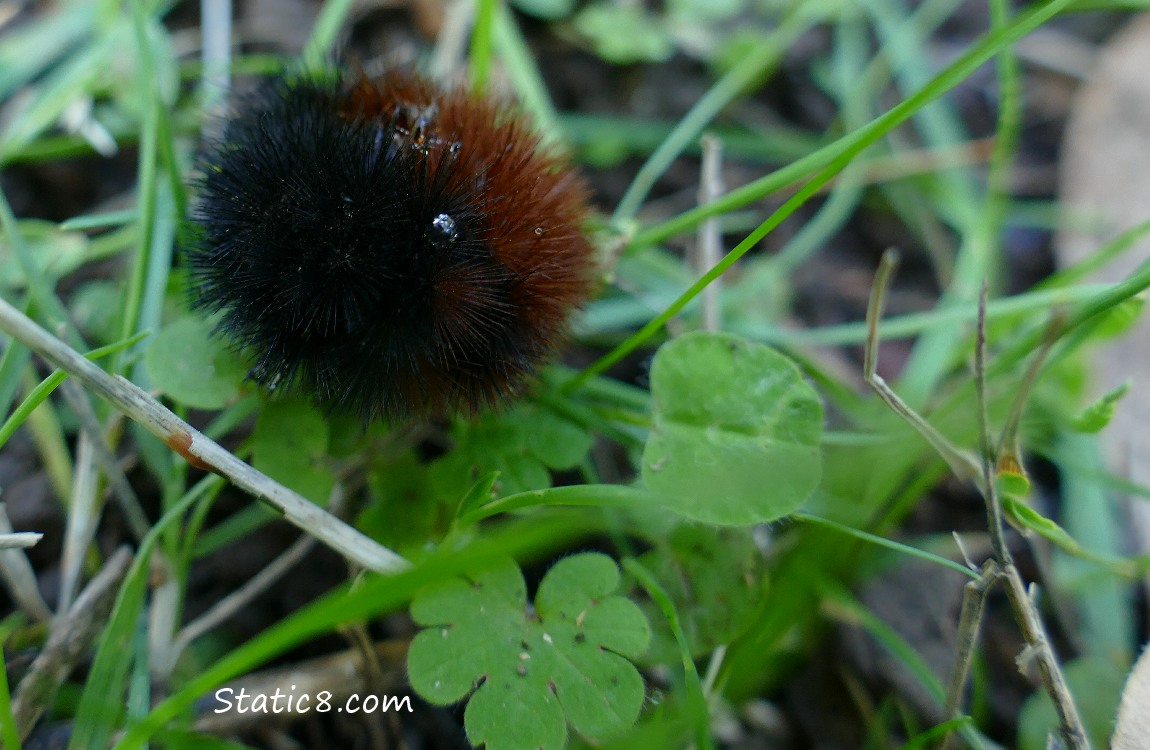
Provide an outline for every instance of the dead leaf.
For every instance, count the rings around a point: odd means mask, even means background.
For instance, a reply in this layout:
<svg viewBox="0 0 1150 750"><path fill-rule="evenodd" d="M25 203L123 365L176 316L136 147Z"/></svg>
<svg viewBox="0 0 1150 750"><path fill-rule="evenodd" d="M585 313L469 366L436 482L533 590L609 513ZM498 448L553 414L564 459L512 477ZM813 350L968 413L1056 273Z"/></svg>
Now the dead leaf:
<svg viewBox="0 0 1150 750"><path fill-rule="evenodd" d="M1150 750L1150 647L1148 647L1136 663L1129 677L1122 695L1115 732L1112 741L1112 750Z"/></svg>

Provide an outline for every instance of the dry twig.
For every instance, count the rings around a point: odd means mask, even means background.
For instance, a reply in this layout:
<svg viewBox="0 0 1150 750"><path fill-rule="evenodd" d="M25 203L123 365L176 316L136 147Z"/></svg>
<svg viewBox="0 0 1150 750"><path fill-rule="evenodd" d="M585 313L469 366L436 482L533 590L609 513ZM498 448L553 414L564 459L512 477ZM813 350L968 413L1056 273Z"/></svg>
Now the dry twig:
<svg viewBox="0 0 1150 750"><path fill-rule="evenodd" d="M6 301L0 299L0 328L57 367L63 370L162 440L194 466L225 476L238 486L275 506L286 519L359 565L378 572L396 572L409 566L407 561L301 496L257 471L182 420L136 385L121 377L110 375L62 341L50 334Z"/></svg>
<svg viewBox="0 0 1150 750"><path fill-rule="evenodd" d="M977 641L984 598L990 586L1002 580L1013 612L1027 646L1026 651L1037 664L1045 688L1052 700L1059 717L1061 737L1071 750L1089 750L1090 744L1076 706L1049 642L1042 619L1023 582L1005 541L1003 513L996 481L1004 444L1013 442L1022 405L1037 374L1037 369L1052 340L1050 335L1037 362L1031 365L1020 389L1010 422L997 447L990 440L986 406L986 290L984 285L980 299L975 367L975 380L980 432L980 455L978 459L955 446L908 406L877 374L878 324L889 283L897 266L898 258L896 251L888 250L883 256L873 287L867 316L868 332L865 355L864 377L895 413L918 431L947 462L955 475L976 485L985 500L994 558L983 565L981 579L968 586L964 596L960 644L947 693L949 717L957 717L973 650ZM1010 444L1006 455L1014 456L1014 446Z"/></svg>
<svg viewBox="0 0 1150 750"><path fill-rule="evenodd" d="M12 701L12 713L20 739L26 738L37 721L51 703L51 696L65 680L77 663L87 654L92 643L105 626L112 610L122 581L127 574L132 560L132 553L125 547L121 547L109 558L100 571L89 583L66 614L53 621L50 634L41 651L20 683Z"/></svg>

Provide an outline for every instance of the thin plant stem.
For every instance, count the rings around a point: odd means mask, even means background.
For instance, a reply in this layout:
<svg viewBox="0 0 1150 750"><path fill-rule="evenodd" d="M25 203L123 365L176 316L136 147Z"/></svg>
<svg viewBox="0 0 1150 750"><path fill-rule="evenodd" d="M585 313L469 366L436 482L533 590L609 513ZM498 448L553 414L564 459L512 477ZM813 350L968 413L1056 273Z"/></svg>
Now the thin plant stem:
<svg viewBox="0 0 1150 750"><path fill-rule="evenodd" d="M35 571L25 552L26 548L34 545L44 535L31 532L15 533L8 517L5 503L0 502L0 576L13 600L25 614L37 621L46 622L51 621L52 613L40 592Z"/></svg>
<svg viewBox="0 0 1150 750"><path fill-rule="evenodd" d="M315 539L305 534L299 538L288 548L242 586L214 604L210 609L193 621L184 626L176 636L171 647L168 669L170 669L183 651L192 641L225 621L251 603L252 600L267 590L285 575L311 551L315 544Z"/></svg>
<svg viewBox="0 0 1150 750"><path fill-rule="evenodd" d="M43 533L35 532L0 532L0 551L15 549L25 549L35 546L44 537Z"/></svg>
<svg viewBox="0 0 1150 750"><path fill-rule="evenodd" d="M113 608L117 594L133 559L129 548L121 547L110 556L106 563L69 608L61 614L53 624L48 639L16 689L12 704L12 712L16 726L21 738L26 738L37 721L52 703L51 699L69 674L84 658L104 627Z"/></svg>
<svg viewBox="0 0 1150 750"><path fill-rule="evenodd" d="M704 695L710 698L715 697L715 689L719 675L725 659L728 647L725 643L716 647L712 653L702 683Z"/></svg>
<svg viewBox="0 0 1150 750"><path fill-rule="evenodd" d="M974 371L975 369L975 393L979 432L980 456L983 461L989 461L994 453L990 435L988 410L986 392L986 361L986 328L988 293L988 284L984 282L981 289L978 306Z"/></svg>
<svg viewBox="0 0 1150 750"><path fill-rule="evenodd" d="M1060 337L1064 327L1065 315L1057 311L1052 316L1046 328L1043 342L1037 356L1032 359L1021 381L1017 396L1012 404L999 440L996 457L996 465L1000 471L1012 471L1019 474L1024 474L1020 457L1019 438L1022 417L1028 396L1039 376L1055 343Z"/></svg>
<svg viewBox="0 0 1150 750"><path fill-rule="evenodd" d="M80 587L85 550L88 550L94 535L98 516L98 479L97 462L91 436L81 430L77 442L71 495L68 499L63 545L60 564L61 569L59 591L57 598L57 613L64 613L69 609Z"/></svg>
<svg viewBox="0 0 1150 750"><path fill-rule="evenodd" d="M639 211L658 179L685 148L692 144L718 113L745 90L748 84L774 68L782 57L783 52L803 33L813 25L815 19L799 5L795 5L796 11L789 14L769 36L764 38L706 92L677 124L641 167L616 208L611 220L616 224L622 224L632 219Z"/></svg>
<svg viewBox="0 0 1150 750"><path fill-rule="evenodd" d="M0 329L27 346L55 366L61 368L157 437L191 464L226 477L239 487L274 506L286 519L354 562L376 572L391 573L405 569L411 564L400 556L299 495L256 470L189 425L137 386L124 378L111 376L63 342L50 334L10 304L0 298Z"/></svg>
<svg viewBox="0 0 1150 750"><path fill-rule="evenodd" d="M202 45L201 58L203 66L201 77L202 93L205 111L218 116L226 105L226 96L231 84L232 6L231 0L201 0L201 25Z"/></svg>
<svg viewBox="0 0 1150 750"><path fill-rule="evenodd" d="M947 689L945 712L945 716L952 719L960 717L963 695L969 675L974 653L977 646L988 592L996 581L999 574L998 565L992 560L986 560L980 570L981 576L976 580L967 582L964 587L958 631L958 641L955 659ZM941 750L948 750L952 735L949 731L945 736L941 745Z"/></svg>
<svg viewBox="0 0 1150 750"><path fill-rule="evenodd" d="M919 432L942 456L961 479L975 481L985 502L993 554L990 568L984 565L985 588L998 579L1004 580L1012 610L1026 644L1024 656L1037 664L1043 684L1055 707L1059 718L1059 731L1066 745L1073 750L1087 750L1091 747L1076 705L1050 645L1043 622L1035 604L1027 592L1006 543L1001 500L998 495L997 474L1001 458L990 443L985 394L988 368L986 357L986 284L982 285L978 314L975 359L975 385L982 457L980 462L952 445L892 391L877 374L878 323L887 291L897 263L897 256L892 250L884 254L875 280L867 315L868 331L864 363L864 377L891 409ZM976 601L969 604L964 591L963 619L960 629L961 641L947 695L948 717L953 718L958 712L972 651L977 637L982 606ZM1032 363L1018 390L1013 413L1019 414L1045 357L1057 336L1060 324L1057 319L1048 327L1045 345ZM975 593L985 596L985 590Z"/></svg>
<svg viewBox="0 0 1150 750"><path fill-rule="evenodd" d="M884 253L876 277L868 306L867 317L868 331L864 356L864 379L896 414L916 430L939 454L947 463L955 475L964 480L975 482L979 475L979 465L967 452L959 449L912 409L888 386L883 378L877 374L878 356L878 325L885 303L886 294L899 261L898 251L891 249Z"/></svg>
<svg viewBox="0 0 1150 750"><path fill-rule="evenodd" d="M1003 569L1006 592L1027 645L1026 653L1036 662L1044 685L1052 700L1059 719L1059 731L1067 746L1073 750L1090 750L1091 746L1075 701L1051 647L1044 624L1017 568L1013 564Z"/></svg>
<svg viewBox="0 0 1150 750"><path fill-rule="evenodd" d="M703 205L719 198L724 191L722 176L722 140L710 134L702 136L702 160L700 186L698 195L699 203ZM722 235L719 217L711 216L700 225L697 234L696 266L701 274L715 266L722 256ZM703 330L714 332L721 329L720 293L722 281L720 277L713 280L701 293Z"/></svg>
<svg viewBox="0 0 1150 750"><path fill-rule="evenodd" d="M76 415L82 429L88 437L96 461L109 481L113 496L117 501L131 531L137 542L141 541L150 528L150 524L136 494L119 464L105 441L104 435L92 406L82 388L73 381L65 380L62 386L63 393Z"/></svg>
<svg viewBox="0 0 1150 750"><path fill-rule="evenodd" d="M980 443L982 444L982 470L985 476L986 468L996 466L997 451L991 440L986 393L987 375L986 342L986 313L987 285L984 281L980 298L976 335L974 380L979 426ZM983 491L986 509L988 529L995 558L1002 567L1013 565L1012 556L1005 540L1002 508L996 493L987 493L984 486Z"/></svg>

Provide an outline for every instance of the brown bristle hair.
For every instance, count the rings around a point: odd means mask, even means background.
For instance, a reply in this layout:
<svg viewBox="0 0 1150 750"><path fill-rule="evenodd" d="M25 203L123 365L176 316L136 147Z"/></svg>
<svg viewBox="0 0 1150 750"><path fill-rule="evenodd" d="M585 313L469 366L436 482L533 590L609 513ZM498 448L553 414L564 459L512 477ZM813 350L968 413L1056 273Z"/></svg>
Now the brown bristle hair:
<svg viewBox="0 0 1150 750"><path fill-rule="evenodd" d="M267 386L292 388L326 408L351 408L369 419L396 419L453 410L471 412L521 393L541 362L554 353L573 310L590 294L593 250L582 230L589 213L587 187L560 154L544 147L518 109L460 88L444 90L404 72L375 79L360 76L338 83L309 77L277 80L257 92L203 157L197 239L189 252L197 307L224 312L218 329L257 359L249 376Z"/></svg>

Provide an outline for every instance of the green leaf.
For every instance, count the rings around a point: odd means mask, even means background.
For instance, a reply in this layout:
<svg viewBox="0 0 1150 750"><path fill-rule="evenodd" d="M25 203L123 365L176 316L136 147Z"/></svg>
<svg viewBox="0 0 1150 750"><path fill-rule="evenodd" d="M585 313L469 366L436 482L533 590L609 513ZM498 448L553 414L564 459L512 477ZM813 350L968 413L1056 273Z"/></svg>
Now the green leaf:
<svg viewBox="0 0 1150 750"><path fill-rule="evenodd" d="M659 62L670 58L674 51L672 39L659 18L648 13L643 8L633 4L612 4L599 2L586 7L576 15L574 22L575 30L589 40L596 53L607 62L618 64L630 64L640 62Z"/></svg>
<svg viewBox="0 0 1150 750"><path fill-rule="evenodd" d="M418 558L428 540L436 540L445 532L450 520L450 509L445 504L434 502L427 488L427 469L410 450L395 456L374 460L368 470L367 483L371 499L356 520L356 527L381 543L407 557Z"/></svg>
<svg viewBox="0 0 1150 750"><path fill-rule="evenodd" d="M237 396L247 369L244 363L211 334L213 325L207 320L186 316L159 331L146 352L145 362L154 384L176 401L190 407L204 409L221 409Z"/></svg>
<svg viewBox="0 0 1150 750"><path fill-rule="evenodd" d="M482 507L493 499L494 493L494 488L499 476L499 472L490 472L483 475L475 482L461 501L455 516L460 517Z"/></svg>
<svg viewBox="0 0 1150 750"><path fill-rule="evenodd" d="M1064 550L1073 554L1081 554L1081 547L1075 539L1058 524L1035 510L1015 495L1005 494L1001 497L1003 508L1009 519L1020 527L1032 530Z"/></svg>
<svg viewBox="0 0 1150 750"><path fill-rule="evenodd" d="M544 464L552 469L561 470L571 469L579 465L590 450L593 441L589 432L572 422L551 411L529 405L524 407L523 423L530 451Z"/></svg>
<svg viewBox="0 0 1150 750"><path fill-rule="evenodd" d="M507 559L465 580L458 578L420 593L412 603L412 618L426 628L413 639L407 660L412 687L431 703L446 704L458 701L475 689L465 712L465 725L470 742L495 750L506 748L563 748L569 723L588 740L598 741L620 733L636 721L644 698L642 678L629 660L645 651L651 634L646 619L634 602L614 594L621 578L613 560L599 553L583 553L560 560L544 577L537 593L533 614L526 605L526 585L514 561Z"/></svg>
<svg viewBox="0 0 1150 750"><path fill-rule="evenodd" d="M746 0L668 0L667 5L668 12L680 22L698 24L709 24L730 21L746 10Z"/></svg>
<svg viewBox="0 0 1150 750"><path fill-rule="evenodd" d="M299 401L286 400L266 403L260 412L252 437L253 467L318 504L325 504L334 485L334 477L325 464L329 439L329 429L325 416L309 404Z"/></svg>
<svg viewBox="0 0 1150 750"><path fill-rule="evenodd" d="M511 0L511 5L525 14L547 20L553 20L563 18L571 14L576 4L576 0Z"/></svg>
<svg viewBox="0 0 1150 750"><path fill-rule="evenodd" d="M1141 563L1138 559L1128 560L1120 558L1085 547L1061 526L1032 508L1021 498L1005 493L1000 496L1007 521L1017 528L1033 530L1068 554L1106 566L1115 575L1126 577L1138 577Z"/></svg>
<svg viewBox="0 0 1150 750"><path fill-rule="evenodd" d="M1114 338L1127 333L1139 317L1145 305L1147 295L1143 292L1130 297L1126 299L1102 313L1099 317L1099 322L1093 332L1094 336L1100 339L1105 338Z"/></svg>
<svg viewBox="0 0 1150 750"><path fill-rule="evenodd" d="M700 658L721 644L728 643L745 630L764 591L765 559L752 541L750 529L714 527L683 523L671 533L669 539L641 557L640 562L653 575L670 597L678 614L692 655ZM652 649L646 660L658 663L674 663L679 657L679 650L670 631L656 627ZM663 622L663 617L657 616L652 621Z"/></svg>
<svg viewBox="0 0 1150 750"><path fill-rule="evenodd" d="M17 152L55 124L74 101L88 97L102 79L107 77L117 67L110 63L120 52L133 49L130 23L118 18L115 23L106 27L103 34L77 45L44 76L16 117L12 117L0 138L0 161Z"/></svg>
<svg viewBox="0 0 1150 750"><path fill-rule="evenodd" d="M690 518L714 524L747 525L776 519L795 511L813 491L821 476L822 405L817 394L791 360L767 346L748 342L733 335L693 332L668 343L658 350L651 368L651 389L654 406L653 426L642 457L642 479L650 490L666 495L669 508Z"/></svg>
<svg viewBox="0 0 1150 750"><path fill-rule="evenodd" d="M563 470L579 465L590 449L593 440L587 431L551 411L529 404L522 404L511 410L496 414L486 414L471 422L458 424L453 431L456 444L454 450L433 464L430 470L433 489L439 498L457 504L480 476L494 471L500 474L494 491L499 496L549 488L552 483L548 468Z"/></svg>
<svg viewBox="0 0 1150 750"><path fill-rule="evenodd" d="M1131 381L1127 380L1104 394L1079 414L1074 417L1071 423L1072 429L1086 433L1097 433L1106 427L1113 418L1118 401L1124 397L1130 388Z"/></svg>
<svg viewBox="0 0 1150 750"><path fill-rule="evenodd" d="M997 457L994 480L999 493L1005 497L1010 497L1021 503L1025 502L1031 491L1030 481L1016 451L1012 450L1005 450Z"/></svg>
<svg viewBox="0 0 1150 750"><path fill-rule="evenodd" d="M51 13L35 13L24 19L20 26L20 33L9 33L0 38L0 99L7 100L12 93L32 80L58 61L64 55L80 47L84 40L93 30L96 8L89 3L55 7Z"/></svg>
<svg viewBox="0 0 1150 750"><path fill-rule="evenodd" d="M52 222L30 219L18 221L19 230L27 245L32 262L39 275L57 279L72 272L88 260L89 242L83 233L62 231ZM11 244L4 235L0 233L0 289L21 289L27 282L22 265L19 261Z"/></svg>
<svg viewBox="0 0 1150 750"><path fill-rule="evenodd" d="M156 734L165 750L252 750L251 746L211 735L193 731L170 730Z"/></svg>
<svg viewBox="0 0 1150 750"><path fill-rule="evenodd" d="M115 340L118 335L121 324L120 320L123 308L123 284L117 281L98 279L82 284L71 297L70 306L74 320L89 340L105 343Z"/></svg>

